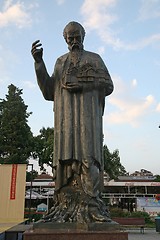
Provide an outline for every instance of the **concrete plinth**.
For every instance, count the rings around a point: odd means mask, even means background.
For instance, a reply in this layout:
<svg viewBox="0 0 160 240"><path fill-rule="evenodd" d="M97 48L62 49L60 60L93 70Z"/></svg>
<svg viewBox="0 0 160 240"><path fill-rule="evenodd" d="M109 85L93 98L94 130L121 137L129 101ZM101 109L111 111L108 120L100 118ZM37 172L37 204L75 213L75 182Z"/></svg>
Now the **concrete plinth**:
<svg viewBox="0 0 160 240"><path fill-rule="evenodd" d="M99 222L91 223L72 223L64 222L66 223L48 222L44 222L40 220L39 222L34 223L33 228L33 230L41 231L42 230L57 231L57 232L62 231L99 231L112 231L119 230L119 228L120 228L118 223L113 221L109 222L105 222L97 223Z"/></svg>
<svg viewBox="0 0 160 240"><path fill-rule="evenodd" d="M119 230L119 226L120 225L115 222L107 223L92 223L88 224L70 223L46 223L40 222L33 225L33 229L29 230L26 231L23 235L23 239L26 240L83 240L115 240L128 240L128 233Z"/></svg>
<svg viewBox="0 0 160 240"><path fill-rule="evenodd" d="M58 231L60 232L54 231L56 232L50 231L41 231L37 232L37 230L29 230L24 233L23 238L25 240L98 240L128 240L128 233L126 232L117 231L113 232L103 231L68 231L70 232L64 231Z"/></svg>

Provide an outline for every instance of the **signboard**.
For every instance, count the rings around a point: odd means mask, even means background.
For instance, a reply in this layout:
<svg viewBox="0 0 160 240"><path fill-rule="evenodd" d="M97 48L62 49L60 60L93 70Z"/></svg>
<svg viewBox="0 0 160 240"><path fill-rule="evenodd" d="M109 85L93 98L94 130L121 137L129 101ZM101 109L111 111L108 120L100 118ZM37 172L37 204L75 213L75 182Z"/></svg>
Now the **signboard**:
<svg viewBox="0 0 160 240"><path fill-rule="evenodd" d="M15 200L16 196L16 187L17 175L17 171L18 165L17 164L13 164L12 167L11 181L10 192L10 198L11 200Z"/></svg>
<svg viewBox="0 0 160 240"><path fill-rule="evenodd" d="M24 221L24 212L25 196L25 192L26 172L26 164L0 164L0 223L16 222L20 222Z"/></svg>
<svg viewBox="0 0 160 240"><path fill-rule="evenodd" d="M137 211L144 211L148 213L153 216L157 216L157 213L160 213L160 200L155 199L157 198L149 197L140 197L138 198L137 199Z"/></svg>
<svg viewBox="0 0 160 240"><path fill-rule="evenodd" d="M160 188L160 182L117 182L109 181L111 182L104 181L104 185L107 186L132 186L130 187L135 186L151 186L155 187L153 186L157 187L159 186Z"/></svg>

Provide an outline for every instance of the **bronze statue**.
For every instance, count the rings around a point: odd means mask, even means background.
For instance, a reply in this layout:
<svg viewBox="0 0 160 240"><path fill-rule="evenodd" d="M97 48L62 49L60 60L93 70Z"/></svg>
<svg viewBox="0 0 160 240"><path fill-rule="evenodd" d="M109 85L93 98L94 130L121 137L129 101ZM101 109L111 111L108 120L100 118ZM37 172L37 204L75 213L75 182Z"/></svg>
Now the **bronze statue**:
<svg viewBox="0 0 160 240"><path fill-rule="evenodd" d="M49 76L42 58L43 52L39 40L33 43L31 52L35 61L35 69L39 86L45 99L50 101L54 101L54 167L55 189L54 204L47 215L44 217L44 221L69 222L111 222L107 208L101 199L100 195L103 185L103 161L102 146L103 142L102 119L105 103L105 97L111 94L113 90L113 83L106 67L103 61L99 55L95 53L83 50L83 44L85 33L83 26L76 22L70 22L65 28L63 33L65 40L68 45L69 52L57 59L53 75Z"/></svg>

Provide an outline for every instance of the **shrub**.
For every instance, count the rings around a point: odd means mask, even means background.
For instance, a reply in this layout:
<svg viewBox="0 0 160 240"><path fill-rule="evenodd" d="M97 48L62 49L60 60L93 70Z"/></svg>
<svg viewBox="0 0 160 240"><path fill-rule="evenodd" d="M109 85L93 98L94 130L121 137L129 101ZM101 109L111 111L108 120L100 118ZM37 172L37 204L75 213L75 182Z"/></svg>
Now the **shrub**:
<svg viewBox="0 0 160 240"><path fill-rule="evenodd" d="M33 218L35 222L41 219L45 213L41 212L37 212L33 210L32 209L29 215L29 212L25 212L24 217L26 219L30 219L30 221L33 221Z"/></svg>
<svg viewBox="0 0 160 240"><path fill-rule="evenodd" d="M124 217L133 218L135 217L140 218L140 217L144 218L146 223L150 223L152 222L149 214L146 212L137 211L133 212L125 212L121 209L117 208L110 208L110 210L111 218L118 217Z"/></svg>
<svg viewBox="0 0 160 240"><path fill-rule="evenodd" d="M130 217L143 217L145 219L145 223L151 223L151 219L149 214L147 212L135 211L137 212L132 212Z"/></svg>
<svg viewBox="0 0 160 240"><path fill-rule="evenodd" d="M116 217L127 217L127 212L124 212L122 209L118 208L110 208L110 212L111 218Z"/></svg>

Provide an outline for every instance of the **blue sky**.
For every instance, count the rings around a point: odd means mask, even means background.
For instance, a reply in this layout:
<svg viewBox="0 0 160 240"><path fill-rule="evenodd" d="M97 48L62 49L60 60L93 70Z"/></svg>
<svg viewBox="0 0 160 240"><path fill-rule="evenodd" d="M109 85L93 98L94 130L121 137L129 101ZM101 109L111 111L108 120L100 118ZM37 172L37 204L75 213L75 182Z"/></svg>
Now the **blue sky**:
<svg viewBox="0 0 160 240"><path fill-rule="evenodd" d="M67 46L63 38L63 30L66 24L72 20L80 22L85 28L86 34L84 45L86 50L96 52L100 54L107 66L113 80L115 88L114 93L106 98L106 104L104 118L104 143L107 144L111 151L118 149L120 154L121 160L127 171L131 173L142 168L152 171L155 174L160 174L160 130L158 127L160 123L160 26L160 0L81 0L36 0L32 1L26 0L1 0L0 3L0 72L0 98L4 98L8 91L8 85L12 83L19 88L23 90L23 99L28 106L28 110L33 112L28 122L34 135L37 135L42 127L53 127L53 114L52 110L53 106L52 102L45 101L37 85L30 48L33 41L40 39L43 45L44 51L44 58L49 74L52 74L54 65L57 58L68 51Z"/></svg>

